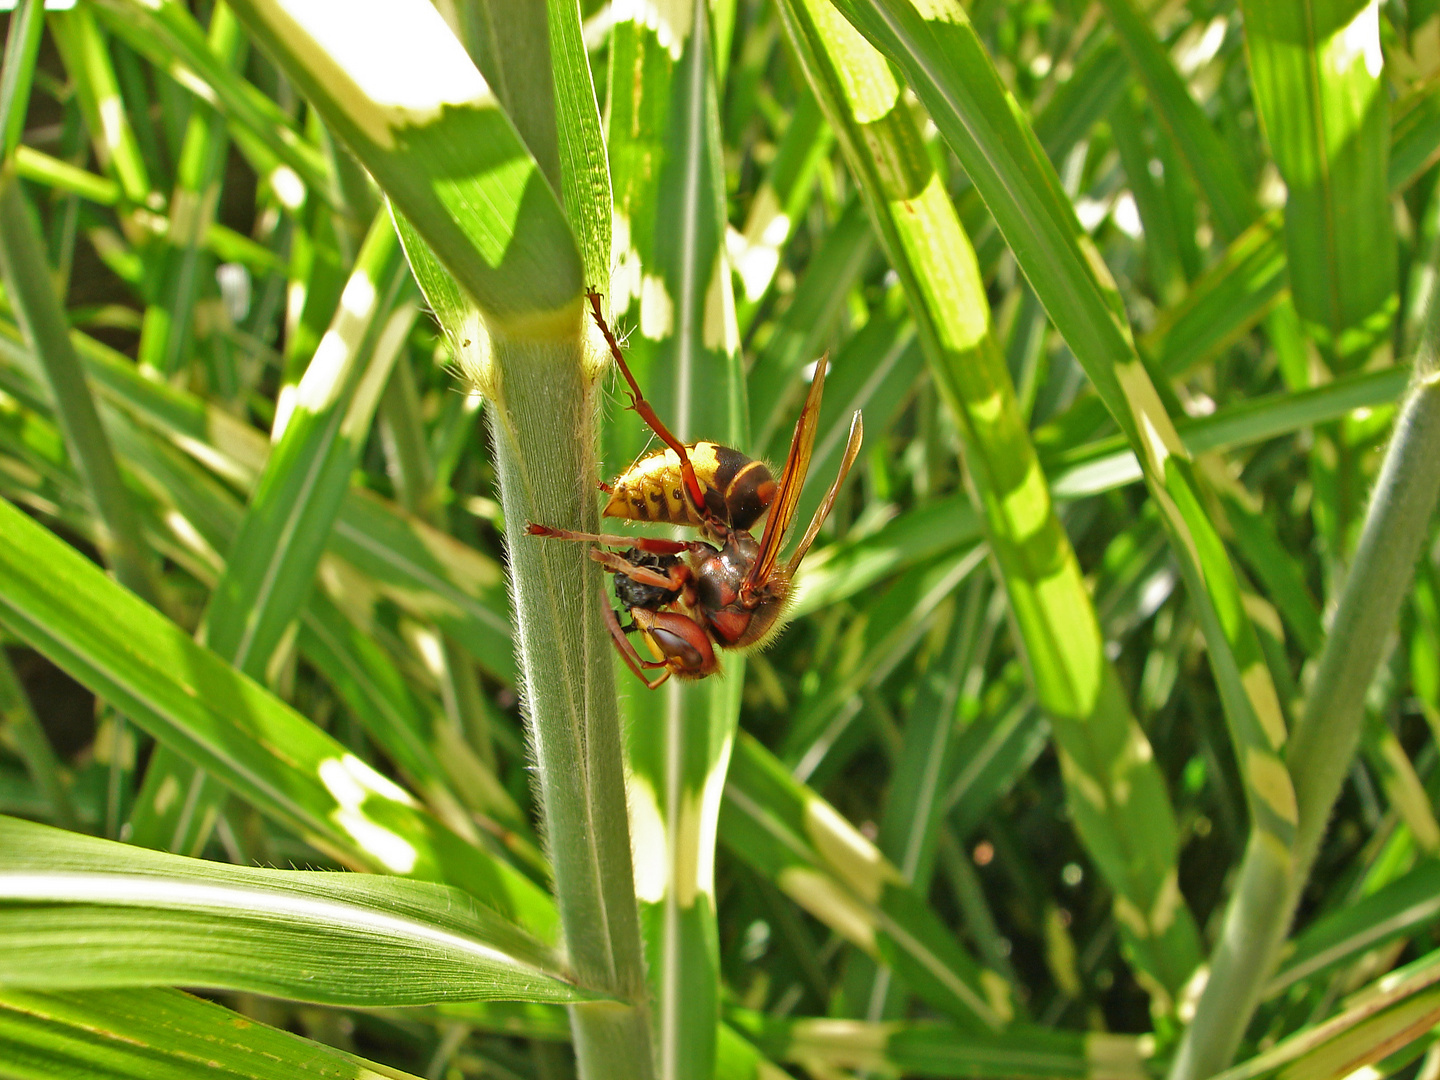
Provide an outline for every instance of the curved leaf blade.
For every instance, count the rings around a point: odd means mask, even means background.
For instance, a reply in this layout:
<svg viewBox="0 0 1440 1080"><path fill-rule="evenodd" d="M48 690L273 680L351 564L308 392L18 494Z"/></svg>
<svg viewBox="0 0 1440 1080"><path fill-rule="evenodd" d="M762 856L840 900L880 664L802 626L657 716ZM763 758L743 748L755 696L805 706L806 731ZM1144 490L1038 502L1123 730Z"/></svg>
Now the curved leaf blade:
<svg viewBox="0 0 1440 1080"><path fill-rule="evenodd" d="M438 884L377 875L241 867L169 855L0 816L0 984L26 989L69 989L180 984L261 993L321 1003L378 1006L488 999L570 1002L589 998L566 979L554 955L519 928L457 889Z"/></svg>

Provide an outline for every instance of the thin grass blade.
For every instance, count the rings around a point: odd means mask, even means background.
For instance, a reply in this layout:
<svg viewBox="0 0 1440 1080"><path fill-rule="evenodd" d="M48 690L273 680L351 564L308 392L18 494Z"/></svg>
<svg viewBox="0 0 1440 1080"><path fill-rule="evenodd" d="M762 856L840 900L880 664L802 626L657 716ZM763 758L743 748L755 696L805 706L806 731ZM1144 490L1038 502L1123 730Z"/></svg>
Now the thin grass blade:
<svg viewBox="0 0 1440 1080"><path fill-rule="evenodd" d="M77 95L79 106L94 144L96 157L106 171L112 172L124 194L130 216L138 206L154 210L150 175L122 98L115 69L107 49L107 43L91 6L85 5L70 10L51 13L47 22Z"/></svg>
<svg viewBox="0 0 1440 1080"><path fill-rule="evenodd" d="M557 927L550 899L523 875L461 840L419 808L411 797L272 695L192 640L187 633L110 581L95 566L8 504L0 504L0 526L8 542L0 548L0 622L153 735L279 822L346 865L456 884L520 923L541 940L553 940Z"/></svg>
<svg viewBox="0 0 1440 1080"><path fill-rule="evenodd" d="M147 306L138 349L139 362L166 376L173 376L180 368L190 342L197 299L203 294L205 270L214 275L203 245L213 221L220 190L221 173L229 146L225 117L203 102L193 105L179 164L175 188L170 198L168 227L154 255L155 301ZM238 20L227 6L218 4L211 16L207 43L219 59L235 71L243 67L247 44Z"/></svg>
<svg viewBox="0 0 1440 1080"><path fill-rule="evenodd" d="M370 1061L241 1015L212 1002L170 989L124 989L49 993L18 990L0 991L0 1050L16 1080L47 1080L70 1069L118 1080L187 1080L195 1076L196 1060L206 1061L209 1072L238 1080L281 1080L346 1076L358 1080L412 1080L411 1074Z"/></svg>
<svg viewBox="0 0 1440 1080"><path fill-rule="evenodd" d="M646 395L671 429L685 442L708 438L733 446L748 446L744 390L730 262L725 249L726 226L724 166L717 98L712 6L700 0L682 0L657 19L637 8L616 21L611 33L608 147L615 197L610 310L622 326L637 326L627 352ZM625 700L630 800L635 825L637 889L645 934L659 1076L672 1080L709 1077L714 1066L720 1007L718 937L715 927L714 848L721 792L738 718L744 659L726 656L724 676L694 686L673 678L656 694L630 693ZM607 456L617 469L637 457L651 434L624 412L606 431Z"/></svg>
<svg viewBox="0 0 1440 1080"><path fill-rule="evenodd" d="M971 584L953 617L944 642L921 676L916 696L905 722L902 746L891 776L890 795L879 823L878 848L894 865L902 881L922 895L929 891L944 810L945 781L954 770L954 753L960 729L957 707L968 670L973 665L987 585L979 581ZM872 1021L896 1019L904 1015L905 994L895 986L887 969L879 968L862 952L852 956L844 980L849 1015Z"/></svg>
<svg viewBox="0 0 1440 1080"><path fill-rule="evenodd" d="M1250 849L1276 882L1289 876L1296 828L1295 792L1279 753L1287 735L1278 697L1234 571L1207 504L1205 493L1147 369L1136 352L1108 272L1083 236L1054 172L1011 105L999 76L959 4L949 0L927 5L924 15L908 0L836 0L840 11L902 69L980 192L1021 267L1109 411L1139 457L1200 620L1230 730L1245 779L1252 826ZM1177 907L1168 901L1150 910L1145 937L1171 924ZM1178 888L1161 895L1178 899Z"/></svg>
<svg viewBox="0 0 1440 1080"><path fill-rule="evenodd" d="M68 320L51 283L50 271L29 205L14 170L8 166L0 176L0 271L4 276L7 294L33 353L40 361L68 445L103 525L100 547L122 583L153 604L162 602L159 580L139 530L135 513L119 476L112 450L69 337Z"/></svg>
<svg viewBox="0 0 1440 1080"><path fill-rule="evenodd" d="M721 815L721 834L728 848L772 881L796 903L870 955L894 967L917 995L970 1029L996 1029L1012 1017L1014 1008L1005 980L975 962L928 907L922 894L907 884L891 862L812 790L796 782L784 766L752 738L742 734L738 739Z"/></svg>
<svg viewBox="0 0 1440 1080"><path fill-rule="evenodd" d="M304 605L371 424L378 398L416 314L415 304L395 306L409 281L398 241L387 214L376 218L331 326L298 388L284 432L266 464L205 613L200 636L212 650L252 677L262 679ZM131 819L134 842L191 854L202 850L224 795L193 768L162 749L151 762Z"/></svg>
<svg viewBox="0 0 1440 1080"><path fill-rule="evenodd" d="M1318 344L1343 369L1353 366L1386 331L1397 309L1396 245L1387 180L1390 127L1378 4L1333 3L1326 0L1285 0L1281 2L1243 3L1247 49L1256 103L1275 162L1286 184L1285 235L1291 286L1297 308Z"/></svg>
<svg viewBox="0 0 1440 1080"><path fill-rule="evenodd" d="M24 0L15 7L7 35L3 70L0 74L0 143L0 156L7 160L13 158L22 139L44 24L43 3Z"/></svg>
<svg viewBox="0 0 1440 1080"><path fill-rule="evenodd" d="M953 1080L1000 1080L1013 1077L1031 1080L1097 1080L1102 1076L1120 1080L1144 1080L1150 1051L1143 1040L1131 1036L1079 1033L1012 1024L1002 1036L966 1031L933 1022L918 1021L877 1023L816 1018L775 1018L733 1009L729 1014L733 1022L759 1048L777 1060L799 1065L813 1072L830 1069Z"/></svg>
<svg viewBox="0 0 1440 1080"><path fill-rule="evenodd" d="M1148 99L1206 199L1221 237L1227 241L1239 235L1254 219L1259 211L1234 158L1193 97L1143 14L1132 0L1103 0L1106 14L1147 92Z"/></svg>
<svg viewBox="0 0 1440 1080"><path fill-rule="evenodd" d="M275 165L257 168L257 173L283 190L295 192L297 182L324 202L335 203L334 179L320 149L300 133L289 116L275 102L238 75L227 60L212 49L205 30L185 5L169 0L154 5L131 0L99 0L83 8L105 23L105 27L191 92L200 94L233 121L232 135L243 150L256 143ZM282 163L288 175L281 177L275 171ZM237 14L243 15L239 5L230 5ZM289 201L298 207L304 196Z"/></svg>

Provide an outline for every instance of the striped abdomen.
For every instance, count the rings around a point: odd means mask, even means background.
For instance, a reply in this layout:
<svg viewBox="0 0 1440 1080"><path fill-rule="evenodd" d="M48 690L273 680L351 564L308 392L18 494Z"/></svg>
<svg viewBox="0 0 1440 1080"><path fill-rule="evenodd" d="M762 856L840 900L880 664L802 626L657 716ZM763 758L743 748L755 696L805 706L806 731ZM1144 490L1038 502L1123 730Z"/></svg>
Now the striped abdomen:
<svg viewBox="0 0 1440 1080"><path fill-rule="evenodd" d="M762 516L775 496L776 484L768 467L736 450L710 442L699 442L686 447L710 512L740 530L748 529ZM642 458L614 482L612 496L604 510L604 516L698 527L702 524L684 495L679 456L668 448Z"/></svg>

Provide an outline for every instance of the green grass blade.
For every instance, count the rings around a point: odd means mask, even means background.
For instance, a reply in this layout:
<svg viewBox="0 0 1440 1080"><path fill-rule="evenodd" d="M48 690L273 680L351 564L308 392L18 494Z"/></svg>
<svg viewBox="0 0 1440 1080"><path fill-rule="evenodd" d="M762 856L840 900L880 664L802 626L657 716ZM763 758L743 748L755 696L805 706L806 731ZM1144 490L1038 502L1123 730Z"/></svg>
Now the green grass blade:
<svg viewBox="0 0 1440 1080"><path fill-rule="evenodd" d="M330 536L330 551L375 580L381 599L391 601L418 619L435 621L498 679L514 681L514 652L501 566L493 559L409 515L388 501L353 486L347 493ZM248 491L264 470L270 449L264 436L223 410L181 390L143 378L130 362L92 338L76 332L71 337L101 396L232 484ZM0 320L0 354L36 378L41 378L39 366L31 352L18 346L16 331ZM201 529L228 551L236 524L222 529ZM203 517L216 517L212 499Z"/></svg>
<svg viewBox="0 0 1440 1080"><path fill-rule="evenodd" d="M302 618L297 644L303 655L328 679L345 702L361 718L368 734L396 765L408 782L451 827L463 834L473 828L461 807L482 815L507 848L526 865L543 872L546 864L532 837L529 821L496 777L492 764L481 762L457 728L408 686L387 652L348 620L339 608L321 593L314 593Z"/></svg>
<svg viewBox="0 0 1440 1080"><path fill-rule="evenodd" d="M1184 264L1181 258L1180 227L1164 189L1162 177L1151 176L1152 163L1159 163L1146 141L1146 120L1148 115L1142 107L1143 100L1139 90L1119 96L1111 113L1111 129L1143 229L1145 244L1144 254L1152 288L1169 309L1184 298L1187 283Z"/></svg>
<svg viewBox="0 0 1440 1080"><path fill-rule="evenodd" d="M1368 353L1368 346L1386 333L1396 310L1396 246L1387 180L1389 139L1388 94L1384 78L1378 7L1317 0L1242 3L1252 86L1276 166L1286 183L1285 234L1291 285L1297 309L1322 349L1344 367Z"/></svg>
<svg viewBox="0 0 1440 1080"><path fill-rule="evenodd" d="M1238 341L1272 309L1287 288L1287 258L1282 235L1286 228L1279 211L1266 214L1230 245L1181 302L1163 313L1156 326L1140 342L1141 351L1169 375L1179 375L1218 355L1223 349ZM1440 93L1418 93L1399 108L1390 149L1388 183L1392 195L1409 189L1440 149Z"/></svg>
<svg viewBox="0 0 1440 1080"><path fill-rule="evenodd" d="M714 1076L716 1080L781 1080L783 1071L766 1059L750 1040L741 1034L731 1024L721 1023L719 1030Z"/></svg>
<svg viewBox="0 0 1440 1080"><path fill-rule="evenodd" d="M205 613L201 635L211 649L249 675L261 680L303 606L371 425L378 398L417 311L414 304L395 306L408 278L398 240L386 214L377 215L331 327L297 389L284 433L266 464ZM170 752L161 751L151 763L131 821L133 842L184 852L199 852L208 836L221 793ZM182 800L173 795L177 788L187 793Z"/></svg>
<svg viewBox="0 0 1440 1080"><path fill-rule="evenodd" d="M684 1L657 22L641 10L617 21L611 34L608 148L615 195L615 264L609 301L614 318L638 327L627 353L648 399L682 440L708 438L733 446L748 446L744 388L731 271L725 248L725 182L709 4ZM631 806L636 829L637 887L646 942L656 1056L661 1077L704 1079L713 1071L720 1006L713 863L720 795L738 718L745 664L737 655L724 657L725 675L695 686L672 678L657 694L629 694L625 703ZM625 413L606 432L607 455L620 467L637 457L650 433Z"/></svg>
<svg viewBox="0 0 1440 1080"><path fill-rule="evenodd" d="M400 503L434 525L442 525L441 498L429 454L419 400L410 366L403 353L397 360L381 401L382 435ZM437 673L452 733L467 740L491 775L496 764L491 718L474 667L453 636L441 634Z"/></svg>
<svg viewBox="0 0 1440 1080"><path fill-rule="evenodd" d="M993 65L959 5L946 0L928 5L924 16L907 0L837 0L837 6L902 69L986 202L1022 269L1116 422L1140 457L1151 494L1160 509L1208 645L1208 655L1243 771L1252 823L1251 852L1269 865L1272 879L1288 876L1296 823L1294 789L1278 753L1287 738L1278 698L1235 575L1194 470L1146 368L1135 351L1107 271L1078 233L1078 223L1048 162L1013 109ZM1164 926L1175 908L1167 902L1155 910Z"/></svg>
<svg viewBox="0 0 1440 1080"><path fill-rule="evenodd" d="M1433 163L1440 139L1440 90L1432 83L1417 86L1415 91L1395 103L1391 115L1391 140L1388 171L1391 190L1408 187Z"/></svg>
<svg viewBox="0 0 1440 1080"><path fill-rule="evenodd" d="M157 191L173 181L172 162L175 158L176 140L163 135L173 136L184 124L189 114L189 102L184 94L161 94L157 103L140 54L112 37L107 45L128 115L149 118L153 107L165 112L168 122L165 133L158 130L161 125L141 122L132 125L132 131L146 169L157 185Z"/></svg>
<svg viewBox="0 0 1440 1080"><path fill-rule="evenodd" d="M1234 533L1234 547L1264 586L1266 594L1275 604L1294 637L1309 656L1317 654L1323 643L1324 635L1321 613L1299 568L1278 539L1264 515L1243 503L1238 492L1222 493L1228 520Z"/></svg>
<svg viewBox="0 0 1440 1080"><path fill-rule="evenodd" d="M1248 446L1368 409L1391 404L1403 393L1408 377L1405 369L1395 367L1347 375L1313 389L1257 396L1222 408L1209 416L1186 419L1176 424L1176 431L1187 452L1196 455ZM1046 453L1041 459L1057 498L1077 498L1143 479L1142 467L1122 436L1113 436ZM1051 446L1050 431L1038 436Z"/></svg>
<svg viewBox="0 0 1440 1080"><path fill-rule="evenodd" d="M930 368L965 441L967 469L984 515L987 539L1000 567L1037 690L1062 751L1071 809L1087 848L1116 893L1116 913L1130 955L1156 989L1156 1011L1169 1013L1199 960L1199 934L1178 895L1177 842L1173 811L1147 739L1130 711L1117 673L1104 655L1104 641L1075 555L1055 513L999 348L990 330L987 299L974 255L884 58L847 23L822 3L787 3L782 9L792 41L862 188L883 245L906 290ZM1096 795L1119 781L1130 795L1123 802ZM1145 805L1139 828L1133 807Z"/></svg>
<svg viewBox="0 0 1440 1080"><path fill-rule="evenodd" d="M982 545L964 543L936 558L920 561L883 590L866 597L862 618L854 628L833 676L820 682L813 692L792 707L792 717L779 753L800 779L809 781L833 747L837 738L859 707L858 695L863 689L884 679L915 647L938 609L972 573L981 567L987 551Z"/></svg>
<svg viewBox="0 0 1440 1080"><path fill-rule="evenodd" d="M347 255L341 247L342 230L338 229L335 220L318 200L307 200L291 230L287 289L286 332L283 354L282 384L277 394L272 438L279 439L286 412L280 407L297 392L298 385L313 357L341 298L348 272Z"/></svg>
<svg viewBox="0 0 1440 1080"><path fill-rule="evenodd" d="M802 94L794 107L766 175L754 194L742 229L729 235L727 247L742 286L738 317L742 334L750 328L759 304L771 286L783 252L796 221L809 202L819 164L826 158L833 140L813 95Z"/></svg>
<svg viewBox="0 0 1440 1080"><path fill-rule="evenodd" d="M874 237L864 206L858 198L852 198L826 233L822 246L811 260L774 332L754 361L747 378L752 447L767 448L793 427L793 417L804 397L798 374L832 333L849 292L873 259Z"/></svg>
<svg viewBox="0 0 1440 1080"><path fill-rule="evenodd" d="M68 192L102 206L117 206L122 198L119 185L113 181L53 157L27 145L17 147L15 158L16 171L23 178L60 191ZM198 240L218 260L241 263L258 276L282 271L285 265L271 249L234 230L211 220ZM139 224L154 228L168 219L142 218Z"/></svg>
<svg viewBox="0 0 1440 1080"><path fill-rule="evenodd" d="M1322 841L1332 809L1360 739L1364 700L1407 592L1440 492L1440 377L1435 360L1436 326L1433 313L1423 352L1417 360L1415 380L1398 417L1349 572L1290 745L1287 763L1295 782L1300 828L1294 874L1278 883L1249 857L1242 865L1226 923L1245 930L1224 938L1214 958L1212 974L1170 1073L1176 1079L1209 1076L1229 1063L1268 978Z"/></svg>
<svg viewBox="0 0 1440 1080"><path fill-rule="evenodd" d="M514 682L516 667L513 632L501 565L493 558L410 516L376 495L351 488L330 535L330 551L375 580L382 599L389 600L419 619L432 621L463 647L486 671L507 682Z"/></svg>
<svg viewBox="0 0 1440 1080"><path fill-rule="evenodd" d="M918 340L914 324L906 317L904 298L897 287L877 308L868 322L831 357L810 466L811 473L822 481L837 474L847 442L854 412L861 411L869 428L879 431L890 431L924 373L925 355ZM807 486L796 513L797 522L808 522L826 493L818 483ZM789 447L789 433L766 450L765 460L784 461Z"/></svg>
<svg viewBox="0 0 1440 1080"><path fill-rule="evenodd" d="M1377 891L1318 920L1298 935L1280 967L1266 988L1266 997L1272 998L1301 980L1312 978L1397 938L1414 936L1440 919L1440 864L1432 859L1418 864L1406 874Z"/></svg>
<svg viewBox="0 0 1440 1080"><path fill-rule="evenodd" d="M378 399L414 316L414 307L395 304L408 279L398 241L387 215L377 216L330 328L299 386L292 412L259 480L206 617L206 642L220 655L232 658L237 667L258 678L301 606L369 430Z"/></svg>
<svg viewBox="0 0 1440 1080"><path fill-rule="evenodd" d="M147 306L138 349L139 362L166 376L173 376L180 368L189 343L197 300L203 290L203 274L214 269L203 256L204 243L211 228L220 191L221 173L229 147L225 117L201 101L193 105L177 172L176 185L169 201L168 227L153 256L156 265L154 301ZM208 43L218 57L234 69L243 68L246 41L236 18L228 7L220 3L212 13Z"/></svg>
<svg viewBox="0 0 1440 1080"><path fill-rule="evenodd" d="M392 0L389 18L368 17L338 22L323 11L280 0L243 0L232 5L258 42L270 53L372 175L485 313L493 331L553 338L573 333L582 285L580 260L561 206L493 93L434 9L420 0ZM343 71L346 89L342 91L332 76Z"/></svg>
<svg viewBox="0 0 1440 1080"><path fill-rule="evenodd" d="M346 494L330 537L330 551L374 579L382 600L391 601L420 620L434 620L495 677L511 682L516 667L501 566L495 560L405 513L388 500L352 487ZM133 366L95 340L77 333L71 337L102 395L228 481L246 490L254 485L266 464L270 447L262 435L229 414L184 392L143 378ZM222 532L211 530L222 551L230 550L236 524ZM39 370L29 352L15 352L12 358L30 369ZM4 325L0 323L0 348L4 348Z"/></svg>
<svg viewBox="0 0 1440 1080"><path fill-rule="evenodd" d="M0 550L0 622L159 739L283 825L348 865L457 884L547 941L556 936L555 914L548 897L518 872L469 845L419 809L409 796L276 698L190 639L189 635L106 578L96 567L6 503L0 505L0 524L8 541Z"/></svg>
<svg viewBox="0 0 1440 1080"><path fill-rule="evenodd" d="M569 1002L587 996L564 979L559 959L515 925L455 888L389 876L240 867L156 853L0 817L0 895L5 901L0 918L0 981L11 988L57 990L182 984L254 992L331 1004L382 1005L424 1004L465 997Z"/></svg>
<svg viewBox="0 0 1440 1080"><path fill-rule="evenodd" d="M242 150L255 142L293 174L283 181L261 161L257 172L283 189L294 193L296 179L323 201L334 202L333 181L321 151L295 128L289 116L275 103L234 71L229 63L211 49L205 30L184 5L170 0L151 5L133 0L97 0L88 7L120 38L187 89L202 96L244 129L232 132ZM292 207L299 205L302 198L289 200ZM243 13L238 5L230 5L238 15Z"/></svg>
<svg viewBox="0 0 1440 1080"><path fill-rule="evenodd" d="M609 112L609 147L616 207L615 268L609 304L622 328L635 327L626 355L656 410L682 439L714 438L745 446L745 411L737 396L741 383L735 321L724 248L724 188L712 75L701 48L709 49L708 19L695 20L699 7L667 29L664 37L641 16L616 24L610 58L611 72L642 71L639 95L612 93ZM624 424L623 431L607 432L607 454L618 468L628 465L649 440L641 424Z"/></svg>
<svg viewBox="0 0 1440 1080"><path fill-rule="evenodd" d="M0 651L0 745L13 752L23 760L34 784L47 802L54 823L70 830L77 827L76 813L68 787L70 780L63 769L45 731L36 716L19 678L8 656Z"/></svg>
<svg viewBox="0 0 1440 1080"><path fill-rule="evenodd" d="M52 13L47 21L73 86L99 161L107 171L112 171L130 206L154 209L150 177L122 98L114 67L107 50L107 44L90 5L82 5L71 10Z"/></svg>
<svg viewBox="0 0 1440 1080"><path fill-rule="evenodd" d="M884 579L921 562L970 547L982 538L981 517L968 496L961 494L915 508L865 537L838 542L814 554L802 568L794 611L799 617L859 594Z"/></svg>
<svg viewBox="0 0 1440 1080"><path fill-rule="evenodd" d="M931 1021L873 1023L816 1018L781 1018L733 1009L728 1016L756 1046L778 1060L802 1065L816 1072L819 1068L953 1080L998 1080L1022 1077L1032 1080L1144 1080L1151 1049L1134 1036L1080 1033L1014 1024L1001 1034L965 1031Z"/></svg>
<svg viewBox="0 0 1440 1080"><path fill-rule="evenodd" d="M1000 798L1010 790L1043 750L1048 733L1043 715L1028 694L1011 694L1013 704L993 710L991 714L966 728L955 752L958 759L965 762L965 767L953 775L943 801L949 809L949 820L958 837L966 838L986 820Z"/></svg>
<svg viewBox="0 0 1440 1080"><path fill-rule="evenodd" d="M1286 258L1280 239L1280 214L1267 214L1234 240L1221 256L1180 301L1162 314L1155 327L1139 341L1142 353L1153 359L1157 368L1172 376L1183 374L1237 342L1270 311L1285 290Z"/></svg>
<svg viewBox="0 0 1440 1080"><path fill-rule="evenodd" d="M411 1075L243 1016L210 1001L169 989L123 990L53 993L12 990L0 992L0 1049L15 1080L45 1080L71 1071L112 1080L193 1080L199 1067L234 1080L307 1080L346 1076L361 1080L411 1080Z"/></svg>
<svg viewBox="0 0 1440 1080"><path fill-rule="evenodd" d="M434 524L440 520L439 514L441 494L437 488L434 463L431 459L415 375L407 355L403 352L398 357L379 403L380 430L397 501L407 511L422 517Z"/></svg>
<svg viewBox="0 0 1440 1080"><path fill-rule="evenodd" d="M1364 760L1376 776L1398 826L1391 843L1398 845L1403 842L1425 855L1433 856L1440 847L1440 829L1423 782L1400 740L1386 722L1372 710L1368 710L1361 745Z"/></svg>
<svg viewBox="0 0 1440 1080"><path fill-rule="evenodd" d="M721 816L721 835L728 849L775 883L788 897L857 946L893 967L917 995L971 1029L998 1028L1014 1014L1008 987L1000 976L979 967L928 907L923 896L905 882L892 863L817 794L796 781L782 763L744 733L737 740Z"/></svg>
<svg viewBox="0 0 1440 1080"><path fill-rule="evenodd" d="M479 67L562 202L579 246L587 284L597 285L607 279L610 271L611 195L602 127L576 0L551 0L518 8L501 0L473 0L459 11L464 38ZM548 57L548 63L537 62L542 55Z"/></svg>
<svg viewBox="0 0 1440 1080"><path fill-rule="evenodd" d="M532 1038L558 1041L568 1037L568 1029L563 1012L557 1006L495 1002L468 1002L439 1006L434 1010L441 1015L456 1018L503 1035L527 1035ZM746 1037L732 1024L721 1022L718 1035L715 1080L784 1080L782 1071L766 1059Z"/></svg>
<svg viewBox="0 0 1440 1080"><path fill-rule="evenodd" d="M1031 283L1083 365L1093 355L1124 356L1131 350L1076 237L1074 216L1047 161L1011 111L998 75L960 7L946 3L930 7L926 19L906 0L843 0L836 6L887 55L900 64L943 135L959 156L1021 265L1027 271L1045 259L1049 271L1030 273ZM1091 374L1107 402L1121 396L1115 374Z"/></svg>
<svg viewBox="0 0 1440 1080"><path fill-rule="evenodd" d="M1206 199L1221 237L1227 241L1239 235L1255 218L1258 211L1235 159L1194 99L1145 17L1132 0L1104 0L1105 10L1111 24L1126 51L1154 109Z"/></svg>
<svg viewBox="0 0 1440 1080"><path fill-rule="evenodd" d="M15 7L7 35L3 68L0 74L0 156L6 159L11 159L21 144L44 24L42 3L25 0Z"/></svg>
<svg viewBox="0 0 1440 1080"><path fill-rule="evenodd" d="M113 206L118 204L122 196L120 188L116 182L22 144L16 148L14 158L17 171L22 178L80 196L98 205Z"/></svg>
<svg viewBox="0 0 1440 1080"><path fill-rule="evenodd" d="M1246 1062L1216 1074L1216 1080L1254 1080L1273 1075L1312 1080L1327 1076L1347 1075L1381 1061L1430 1030L1440 1019L1440 953L1432 952L1409 965L1387 974L1349 999L1344 1008L1321 1023L1312 1024Z"/></svg>
<svg viewBox="0 0 1440 1080"><path fill-rule="evenodd" d="M1107 114L1130 83L1131 72L1124 53L1111 37L1092 33L1088 41L1082 45L1072 73L1057 82L1053 93L1034 116L1034 131L1047 156L1058 165L1080 141L1088 136L1096 123Z"/></svg>
<svg viewBox="0 0 1440 1080"><path fill-rule="evenodd" d="M519 862L543 873L544 861L528 838L529 826L492 771L479 762L457 732L415 699L383 650L374 641L376 630L364 615L347 618L323 592L311 592L297 643L302 654L328 678L410 783L451 828L482 846L489 846L460 806L461 802L490 820L492 833ZM228 548L240 525L241 507L195 464L117 417L117 446L126 464L167 494L163 505L144 504L145 524L151 537L162 540L169 535L166 523L185 522L166 554L183 562L187 554L199 562L190 568L201 580L212 584L223 564L218 552ZM381 552L410 544L438 567L479 559L478 554L437 533L426 537L403 531L399 544L389 536L402 521L388 515L379 499L367 496L355 504L374 508L358 528ZM58 435L50 428L50 439L30 443L29 463L56 476L58 484L78 492L78 481L70 475ZM203 811L191 805L180 840L160 822L153 824L165 846L195 847L195 837L210 830ZM437 572L403 590L421 609L443 603L446 590ZM157 786L166 774L176 776L169 790L191 781L181 759L162 746L155 751L172 762L168 773L155 772ZM66 525L85 536L90 522L83 516L66 516ZM332 565L325 574L353 582L356 570L339 571ZM499 617L497 633L508 641L509 626ZM179 805L168 807L164 818L179 817ZM499 577L499 567L488 567L491 578ZM131 825L137 832L143 812ZM380 561L378 575L387 573Z"/></svg>
<svg viewBox="0 0 1440 1080"><path fill-rule="evenodd" d="M904 725L902 746L891 776L889 797L879 824L877 847L895 867L902 881L922 895L928 893L935 862L940 827L944 813L945 780L954 770L954 752L959 731L957 708L966 673L973 663L985 593L979 581L973 583L953 616L945 641L920 677L916 695ZM905 997L891 980L889 971L879 968L862 952L851 957L845 988L849 1015L872 1021L895 1019L904 1015Z"/></svg>
<svg viewBox="0 0 1440 1080"><path fill-rule="evenodd" d="M69 449L85 480L87 491L103 524L100 548L121 582L147 600L159 604L162 590L141 535L133 508L121 482L112 451L98 415L87 382L70 341L68 321L54 290L42 243L18 177L8 166L0 177L0 271L4 276L7 294L32 350L41 362Z"/></svg>
<svg viewBox="0 0 1440 1080"><path fill-rule="evenodd" d="M582 33L579 6L574 0L547 0L548 27L561 181L560 188L567 216L578 241L587 284L607 281L612 263L612 201L609 166L594 83Z"/></svg>

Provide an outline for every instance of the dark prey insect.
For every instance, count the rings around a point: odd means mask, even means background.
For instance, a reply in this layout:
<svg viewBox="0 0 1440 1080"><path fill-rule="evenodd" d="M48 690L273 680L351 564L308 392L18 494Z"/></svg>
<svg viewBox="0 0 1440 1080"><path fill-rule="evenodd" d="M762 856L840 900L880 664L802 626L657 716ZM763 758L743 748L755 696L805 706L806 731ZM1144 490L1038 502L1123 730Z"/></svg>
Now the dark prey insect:
<svg viewBox="0 0 1440 1080"><path fill-rule="evenodd" d="M587 292L592 314L629 388L632 407L667 447L636 462L610 486L605 516L666 522L697 528L702 539L683 541L573 532L532 523L526 529L533 536L594 543L590 556L615 575L616 596L633 621L624 628L606 600L607 623L618 651L635 674L653 690L672 675L698 680L719 670L715 647L742 650L764 644L782 626L795 572L823 524L860 449L863 433L861 412L855 412L838 474L789 560L782 565L778 556L798 507L812 453L826 373L826 361L820 361L795 428L784 468L777 483L768 467L734 449L710 442L682 443L659 418L643 394L603 316L598 292ZM643 659L626 634L639 633L656 659ZM749 530L768 511L768 517L758 541ZM645 672L659 669L653 680Z"/></svg>

